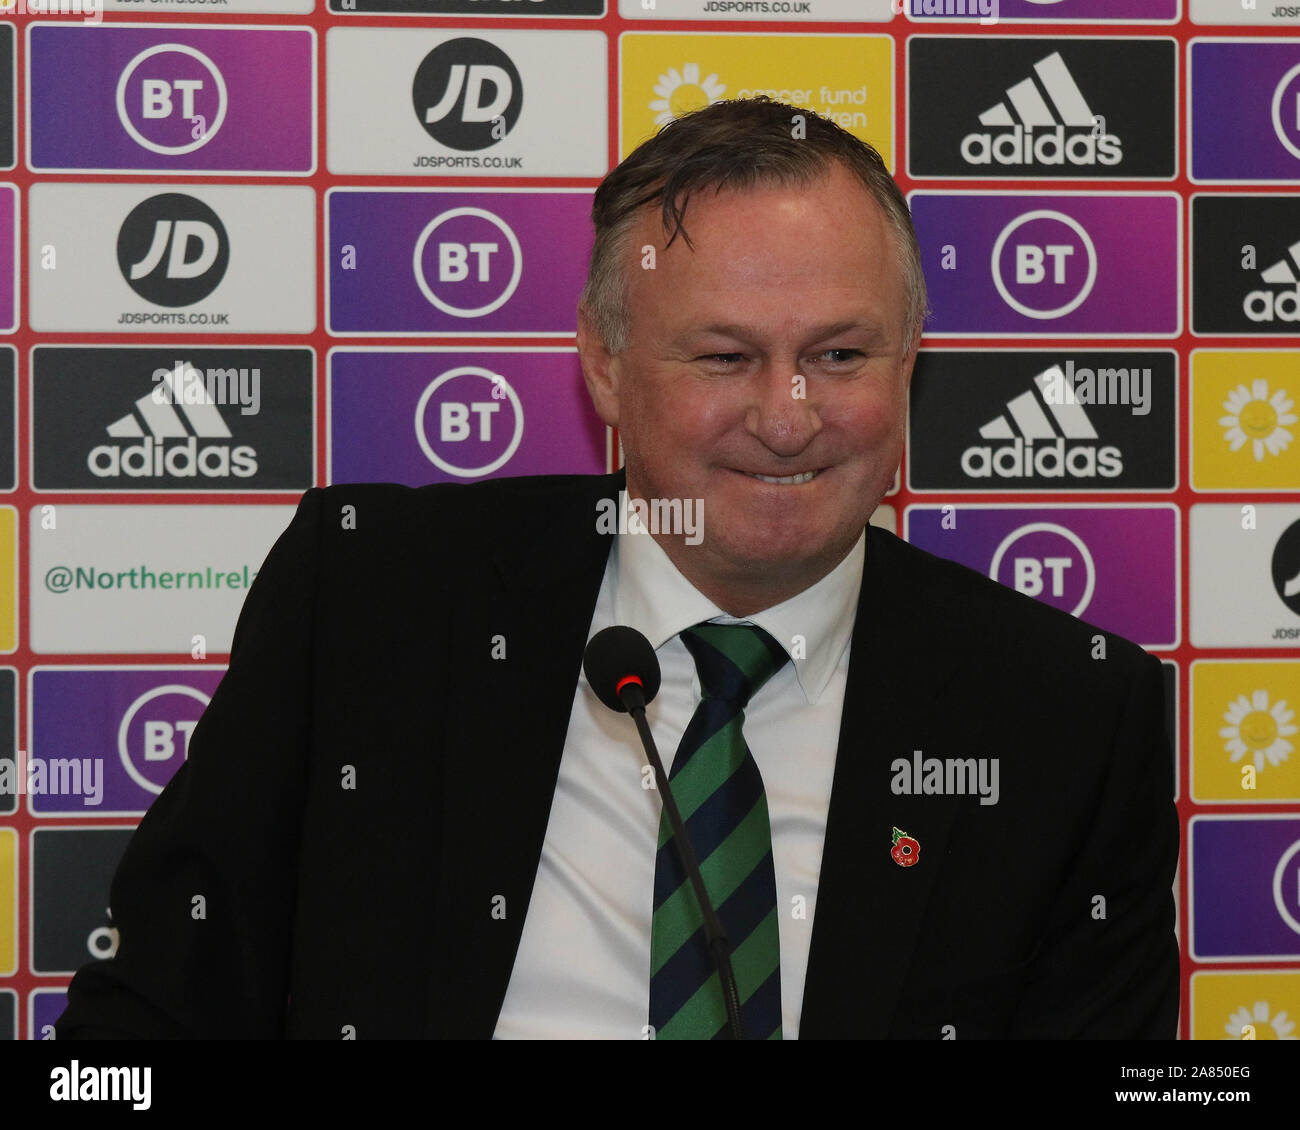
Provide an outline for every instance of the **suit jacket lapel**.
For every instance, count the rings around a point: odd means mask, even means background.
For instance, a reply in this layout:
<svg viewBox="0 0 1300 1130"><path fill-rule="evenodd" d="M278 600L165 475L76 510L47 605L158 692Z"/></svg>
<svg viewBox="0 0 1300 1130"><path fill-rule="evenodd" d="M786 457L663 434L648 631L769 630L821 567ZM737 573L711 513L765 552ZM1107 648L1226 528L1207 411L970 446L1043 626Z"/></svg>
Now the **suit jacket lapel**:
<svg viewBox="0 0 1300 1130"><path fill-rule="evenodd" d="M453 641L459 651L456 686L446 700L457 720L443 732L443 814L431 1009L431 1036L483 1039L492 1035L512 970L540 857L589 627L613 537L596 531L597 500L617 496L625 481L620 473L579 481L563 494L552 485L539 485L534 495L517 495L480 576L471 581L472 592L456 594Z"/></svg>
<svg viewBox="0 0 1300 1130"><path fill-rule="evenodd" d="M801 1038L884 1038L919 935L924 909L943 859L948 836L960 797L899 795L891 793L891 761L922 749L932 729L937 703L953 706L946 686L958 672L951 654L932 645L952 613L921 587L906 561L907 547L893 536L869 527L864 574L852 641L846 691L817 894L799 1034ZM904 868L892 859L892 830L897 827L920 842L918 863Z"/></svg>

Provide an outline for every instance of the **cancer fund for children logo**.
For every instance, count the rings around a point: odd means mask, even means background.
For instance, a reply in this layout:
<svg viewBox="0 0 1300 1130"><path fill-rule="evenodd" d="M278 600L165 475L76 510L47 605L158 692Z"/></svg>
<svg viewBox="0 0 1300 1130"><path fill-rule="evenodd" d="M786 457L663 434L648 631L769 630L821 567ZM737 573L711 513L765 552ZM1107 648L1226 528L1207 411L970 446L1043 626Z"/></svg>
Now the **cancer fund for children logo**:
<svg viewBox="0 0 1300 1130"><path fill-rule="evenodd" d="M1300 663L1295 660L1231 660L1195 661L1191 667L1192 800L1202 803L1294 802L1300 799L1300 758L1295 750L1300 728L1296 721L1296 708L1300 703Z"/></svg>
<svg viewBox="0 0 1300 1130"><path fill-rule="evenodd" d="M876 148L891 170L893 166L893 40L885 36L751 35L647 33L628 33L620 38L620 157L624 157L667 122L720 100L764 96L821 114ZM795 137L801 123L791 122Z"/></svg>
<svg viewBox="0 0 1300 1130"><path fill-rule="evenodd" d="M1192 384L1191 452L1192 486L1198 490L1238 490L1292 492L1300 481L1300 444L1296 443L1300 422L1295 403L1300 392L1300 352L1280 350L1194 350L1191 357Z"/></svg>

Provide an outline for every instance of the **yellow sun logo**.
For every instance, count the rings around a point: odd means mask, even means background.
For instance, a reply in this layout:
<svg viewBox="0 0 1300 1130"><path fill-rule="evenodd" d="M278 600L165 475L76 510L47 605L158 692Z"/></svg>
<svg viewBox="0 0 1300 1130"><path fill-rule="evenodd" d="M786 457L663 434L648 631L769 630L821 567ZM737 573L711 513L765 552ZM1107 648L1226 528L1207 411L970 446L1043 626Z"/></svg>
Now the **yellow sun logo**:
<svg viewBox="0 0 1300 1130"><path fill-rule="evenodd" d="M1235 763L1250 755L1257 771L1263 771L1265 761L1275 766L1286 760L1294 746L1286 738L1297 733L1297 726L1290 724L1295 712L1287 709L1285 700L1279 700L1270 706L1268 691L1257 688L1249 700L1242 694L1232 702L1223 717L1228 724L1219 730L1219 736L1225 739L1225 750L1231 754L1231 761Z"/></svg>
<svg viewBox="0 0 1300 1130"><path fill-rule="evenodd" d="M700 75L701 70L698 63L686 63L680 72L675 68L669 68L666 74L660 75L654 91L660 97L649 103L649 109L657 113L653 123L658 127L686 114L721 100L726 91L726 86L718 81L718 75L714 73L701 80Z"/></svg>
<svg viewBox="0 0 1300 1130"><path fill-rule="evenodd" d="M1219 424L1225 428L1224 437L1233 453L1249 442L1252 446L1255 461L1262 461L1266 450L1276 456L1288 446L1294 435L1284 426L1296 424L1298 417L1290 411L1294 404L1282 388L1270 395L1268 382L1261 378L1253 381L1249 390L1244 384L1231 391L1222 406L1227 414L1219 419Z"/></svg>
<svg viewBox="0 0 1300 1130"><path fill-rule="evenodd" d="M1281 1011L1270 1017L1270 1007L1267 1001L1256 1001L1253 1010L1243 1007L1239 1008L1225 1026L1225 1031L1230 1039L1245 1039L1249 1028L1249 1037L1257 1040L1270 1039L1294 1041L1300 1039L1294 1032L1295 1024L1287 1019L1287 1012Z"/></svg>

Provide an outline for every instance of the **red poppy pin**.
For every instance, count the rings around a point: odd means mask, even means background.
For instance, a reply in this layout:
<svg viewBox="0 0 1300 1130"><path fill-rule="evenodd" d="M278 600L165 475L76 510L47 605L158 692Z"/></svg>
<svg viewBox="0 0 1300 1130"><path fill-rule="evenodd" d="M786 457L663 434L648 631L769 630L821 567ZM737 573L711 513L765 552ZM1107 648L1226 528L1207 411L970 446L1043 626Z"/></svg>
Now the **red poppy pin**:
<svg viewBox="0 0 1300 1130"><path fill-rule="evenodd" d="M892 831L892 843L891 856L895 863L905 868L915 865L919 860L919 854L920 846L918 841L895 826Z"/></svg>

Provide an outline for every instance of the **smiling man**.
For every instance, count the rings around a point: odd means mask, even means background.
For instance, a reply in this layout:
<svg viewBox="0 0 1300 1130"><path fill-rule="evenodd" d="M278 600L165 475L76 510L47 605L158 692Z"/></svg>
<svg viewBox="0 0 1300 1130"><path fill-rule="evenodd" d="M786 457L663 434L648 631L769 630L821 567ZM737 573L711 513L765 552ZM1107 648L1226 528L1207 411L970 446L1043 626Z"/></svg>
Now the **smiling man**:
<svg viewBox="0 0 1300 1130"><path fill-rule="evenodd" d="M112 885L119 953L78 972L57 1035L710 1038L727 1034L725 1007L694 900L630 719L604 708L580 671L586 641L611 624L636 627L657 651L663 685L646 713L729 942L746 1038L1172 1038L1180 990L1171 891L1178 843L1159 663L1136 647L868 525L896 470L926 298L918 248L902 196L875 151L813 113L760 99L719 103L670 124L605 178L594 200L596 242L577 332L584 374L597 412L620 432L626 467L613 476L504 479L467 486L338 485L310 490L249 591L226 675L191 739L189 759L140 824ZM702 530L609 531L598 519L622 492L648 505L694 502Z"/></svg>
<svg viewBox="0 0 1300 1130"><path fill-rule="evenodd" d="M655 209L639 210L625 237L626 309L636 312L623 349L612 353L587 308L578 335L589 389L600 417L620 431L630 497L703 499L708 533L697 550L688 553L680 539L660 538L660 546L693 585L735 616L779 604L819 580L846 556L889 486L901 456L907 387L919 340L919 311L900 277L902 262L917 258L858 176L821 154L825 166L815 178L797 141L750 158L805 182L703 186L691 200L691 246L681 237L664 247L663 216ZM654 270L628 269L643 247L656 248ZM611 196L621 185L617 171L606 184ZM674 152L667 133L659 151ZM601 200L612 212L627 205Z"/></svg>

